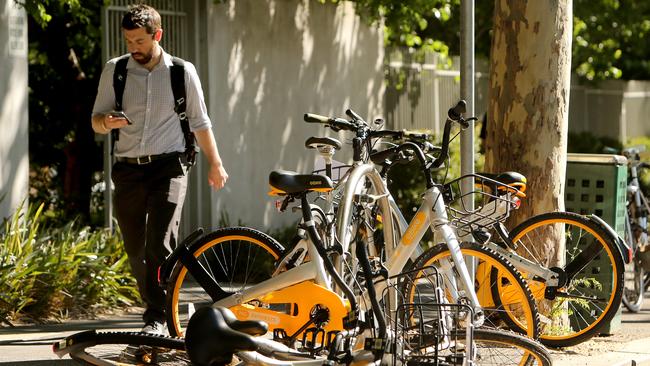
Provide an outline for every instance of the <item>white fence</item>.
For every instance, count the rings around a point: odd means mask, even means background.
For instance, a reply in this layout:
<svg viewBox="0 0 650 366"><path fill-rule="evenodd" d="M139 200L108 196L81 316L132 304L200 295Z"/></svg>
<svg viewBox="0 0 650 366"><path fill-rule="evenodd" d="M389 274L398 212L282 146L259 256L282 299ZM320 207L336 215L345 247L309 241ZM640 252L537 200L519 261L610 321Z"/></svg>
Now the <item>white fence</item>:
<svg viewBox="0 0 650 366"><path fill-rule="evenodd" d="M390 82L386 89L385 104L385 117L390 128L429 129L437 132L441 130L447 109L455 104L460 94L459 70L441 70L432 62L421 63L390 60L386 66ZM639 136L650 136L650 123L646 121L650 115L650 81L620 81L616 80L586 86L575 83L571 86L569 113L569 131L574 132L589 132L595 135L611 137L623 141ZM487 72L476 72L476 94L475 107L476 115L481 119L487 108L487 99L489 76ZM395 88L394 83L402 84L402 89Z"/></svg>

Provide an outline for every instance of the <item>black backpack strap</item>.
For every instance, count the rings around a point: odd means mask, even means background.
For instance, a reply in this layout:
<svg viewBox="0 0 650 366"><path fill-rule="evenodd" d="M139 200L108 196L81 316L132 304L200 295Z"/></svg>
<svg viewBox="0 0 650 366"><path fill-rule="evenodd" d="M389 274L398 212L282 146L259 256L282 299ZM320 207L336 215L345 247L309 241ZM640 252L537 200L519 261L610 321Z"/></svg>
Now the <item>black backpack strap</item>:
<svg viewBox="0 0 650 366"><path fill-rule="evenodd" d="M117 61L114 72L113 77L113 86L115 97L115 110L119 111L123 111L122 101L126 82L127 72L127 67L129 56L125 55ZM111 131L112 143L111 150L111 154L113 154L115 142L119 139L119 129L114 129Z"/></svg>
<svg viewBox="0 0 650 366"><path fill-rule="evenodd" d="M172 89L175 102L175 111L179 117L182 130L185 140L186 148L185 152L188 165L194 165L197 151L194 133L190 131L189 120L186 113L186 100L185 77L184 60L177 57L172 57L172 61L173 65L170 68Z"/></svg>

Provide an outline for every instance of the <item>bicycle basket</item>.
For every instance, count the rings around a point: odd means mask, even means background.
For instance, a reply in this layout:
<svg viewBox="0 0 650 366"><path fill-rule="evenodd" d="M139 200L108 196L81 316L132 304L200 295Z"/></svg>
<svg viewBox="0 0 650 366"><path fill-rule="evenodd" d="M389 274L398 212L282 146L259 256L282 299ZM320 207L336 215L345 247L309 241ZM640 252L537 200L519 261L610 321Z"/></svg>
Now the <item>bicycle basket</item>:
<svg viewBox="0 0 650 366"><path fill-rule="evenodd" d="M383 293L384 304L390 328L394 337L394 341L390 346L389 358L393 365L462 365L466 355L467 336L471 342L472 332L459 331L461 320L473 317L473 311L468 305L448 304L441 286L442 280L436 268L432 266L428 266L404 272L387 280L387 286ZM396 291L398 305L391 310L389 293ZM396 290L404 288L405 280L414 283L409 294Z"/></svg>
<svg viewBox="0 0 650 366"><path fill-rule="evenodd" d="M517 195L523 193L513 186L502 183L487 177L476 174L468 174L449 182L442 186L442 192L446 202L449 224L457 229L458 234L462 236L470 234L481 228L488 228L499 222L504 221L510 214L510 210L518 207L520 201ZM461 182L474 177L475 184L472 191L465 193L461 191ZM474 208L470 209L470 202L474 202Z"/></svg>

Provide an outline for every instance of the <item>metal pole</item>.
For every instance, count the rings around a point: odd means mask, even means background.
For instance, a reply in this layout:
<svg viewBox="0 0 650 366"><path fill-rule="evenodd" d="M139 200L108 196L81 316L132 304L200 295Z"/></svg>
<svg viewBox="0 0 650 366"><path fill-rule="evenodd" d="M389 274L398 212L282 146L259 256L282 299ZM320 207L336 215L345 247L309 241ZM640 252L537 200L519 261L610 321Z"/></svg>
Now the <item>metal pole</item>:
<svg viewBox="0 0 650 366"><path fill-rule="evenodd" d="M475 96L475 63L474 51L475 47L474 36L475 10L474 0L461 0L461 36L460 75L461 83L460 90L461 98L467 102L467 111L466 116L474 117L475 112L474 98ZM460 145L461 153L461 175L474 174L474 123L472 122L469 127L462 132ZM461 190L463 194L470 192L474 189L474 178L463 179L461 183ZM474 204L472 195L469 195L464 198L464 206L470 210L474 210ZM475 265L474 261L467 261L468 268L473 281L475 272ZM471 238L464 238L464 240L471 240Z"/></svg>
<svg viewBox="0 0 650 366"><path fill-rule="evenodd" d="M102 137L97 135L98 139L103 140L103 147L104 185L105 189L104 194L104 218L105 222L104 226L113 232L113 227L112 182L111 178L112 166L112 159L111 150L112 142L110 133ZM104 30L102 33L102 59L104 63L109 58L108 51L109 35L108 18L109 8L105 6L103 8L103 16L101 17L102 29Z"/></svg>
<svg viewBox="0 0 650 366"><path fill-rule="evenodd" d="M474 24L474 0L461 0L461 36L460 75L461 83L460 90L461 98L467 101L467 111L466 116L473 117L475 113L475 107L474 103L475 91ZM461 134L461 175L474 174L474 123L471 123L469 128L465 129ZM461 189L463 193L472 192L474 184L473 179L467 179L462 182ZM473 199L469 198L465 203L465 207L474 209Z"/></svg>

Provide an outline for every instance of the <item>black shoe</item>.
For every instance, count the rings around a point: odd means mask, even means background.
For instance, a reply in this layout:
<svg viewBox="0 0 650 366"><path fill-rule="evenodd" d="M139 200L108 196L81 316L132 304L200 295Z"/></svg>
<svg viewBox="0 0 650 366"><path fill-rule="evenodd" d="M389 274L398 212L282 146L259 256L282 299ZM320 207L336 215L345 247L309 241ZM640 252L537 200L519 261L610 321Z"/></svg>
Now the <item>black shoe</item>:
<svg viewBox="0 0 650 366"><path fill-rule="evenodd" d="M165 323L158 321L150 321L145 324L141 331L142 333L146 333L154 335L167 336L168 334L167 327Z"/></svg>

